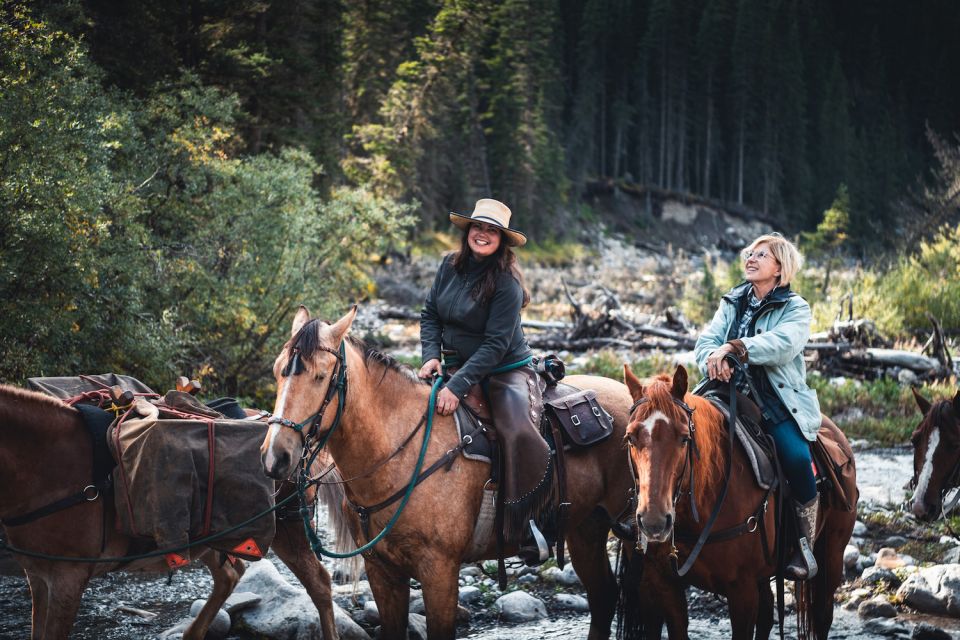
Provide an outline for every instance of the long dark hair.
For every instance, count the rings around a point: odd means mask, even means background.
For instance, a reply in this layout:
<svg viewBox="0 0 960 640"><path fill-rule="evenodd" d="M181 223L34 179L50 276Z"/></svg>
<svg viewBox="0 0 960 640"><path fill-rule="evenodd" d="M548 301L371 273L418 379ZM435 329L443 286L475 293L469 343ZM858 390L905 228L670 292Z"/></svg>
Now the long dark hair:
<svg viewBox="0 0 960 640"><path fill-rule="evenodd" d="M519 284L523 292L523 298L522 307L526 307L530 301L530 293L525 285L523 276L515 255L504 233L500 232L500 244L496 252L485 260L486 267L483 273L472 290L470 295L482 305L486 305L495 294L498 277L504 273L510 273ZM471 252L468 243L469 225L463 232L459 250L454 254L453 263L454 269L461 274L466 268Z"/></svg>

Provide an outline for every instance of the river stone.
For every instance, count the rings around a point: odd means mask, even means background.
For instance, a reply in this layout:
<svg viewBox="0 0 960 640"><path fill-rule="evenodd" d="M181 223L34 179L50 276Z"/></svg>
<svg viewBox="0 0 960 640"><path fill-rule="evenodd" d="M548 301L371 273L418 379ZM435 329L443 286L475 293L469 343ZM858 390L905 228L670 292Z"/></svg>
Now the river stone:
<svg viewBox="0 0 960 640"><path fill-rule="evenodd" d="M483 576L483 572L481 568L475 565L470 565L462 567L459 573L462 577L469 576L475 578L479 578Z"/></svg>
<svg viewBox="0 0 960 640"><path fill-rule="evenodd" d="M459 589L458 598L459 602L466 605L478 603L482 600L483 593L477 586L465 586Z"/></svg>
<svg viewBox="0 0 960 640"><path fill-rule="evenodd" d="M896 617L897 613L896 608L884 598L880 597L876 597L865 601L860 604L857 610L859 616L865 618L891 618Z"/></svg>
<svg viewBox="0 0 960 640"><path fill-rule="evenodd" d="M408 640L428 640L426 619L424 615L414 613L410 613L408 620Z"/></svg>
<svg viewBox="0 0 960 640"><path fill-rule="evenodd" d="M365 623L371 626L378 626L380 623L380 617L377 605L374 600L372 600L365 602L361 611L357 616Z"/></svg>
<svg viewBox="0 0 960 640"><path fill-rule="evenodd" d="M317 610L303 587L295 587L285 580L269 560L265 559L249 565L237 586L241 590L261 594L263 599L259 605L237 613L234 626L260 638L277 639L296 637L300 640L321 640L323 636ZM369 640L369 635L334 602L335 624L341 640Z"/></svg>
<svg viewBox="0 0 960 640"><path fill-rule="evenodd" d="M557 594L553 600L555 608L562 610L566 610L578 612L589 612L589 604L586 598L582 596L570 594Z"/></svg>
<svg viewBox="0 0 960 640"><path fill-rule="evenodd" d="M231 626L231 619L229 615L225 610L221 608L217 612L208 630L206 637L212 640L219 640L226 637L229 633ZM193 602L190 609L190 615L195 619L207 601L198 599Z"/></svg>
<svg viewBox="0 0 960 640"><path fill-rule="evenodd" d="M192 621L192 618L185 618L170 628L160 633L156 636L158 640L180 640L182 636Z"/></svg>
<svg viewBox="0 0 960 640"><path fill-rule="evenodd" d="M904 603L922 612L950 615L956 617L960 615L960 565L936 565L931 567L923 568L908 577L897 593Z"/></svg>
<svg viewBox="0 0 960 640"><path fill-rule="evenodd" d="M410 598L408 611L411 613L415 613L421 615L425 615L425 606L422 591L415 592L412 592Z"/></svg>
<svg viewBox="0 0 960 640"><path fill-rule="evenodd" d="M915 626L911 635L911 640L953 640L953 636L944 630L924 622L921 622Z"/></svg>
<svg viewBox="0 0 960 640"><path fill-rule="evenodd" d="M870 598L873 590L865 588L857 588L850 592L847 602L843 606L844 609L851 610L856 610L862 602Z"/></svg>
<svg viewBox="0 0 960 640"><path fill-rule="evenodd" d="M855 523L852 533L853 536L862 537L868 534L868 529L864 523L858 520Z"/></svg>
<svg viewBox="0 0 960 640"><path fill-rule="evenodd" d="M533 574L528 574L521 576L517 579L517 583L522 585L527 584L532 584L538 582L538 576Z"/></svg>
<svg viewBox="0 0 960 640"><path fill-rule="evenodd" d="M573 568L572 564L568 564L563 571L556 567L550 567L542 571L540 575L544 581L556 583L565 586L576 586L581 584L580 580Z"/></svg>
<svg viewBox="0 0 960 640"><path fill-rule="evenodd" d="M900 586L901 581L892 570L874 566L868 568L861 574L860 581L865 585L875 585L882 582L886 582L894 588Z"/></svg>
<svg viewBox="0 0 960 640"><path fill-rule="evenodd" d="M527 622L548 617L546 607L542 601L524 591L515 591L499 597L495 604L502 620L508 622Z"/></svg>
<svg viewBox="0 0 960 640"><path fill-rule="evenodd" d="M870 619L865 621L862 628L864 631L874 635L895 638L901 638L905 640L910 637L910 630L902 624L893 619L875 618L877 619Z"/></svg>
<svg viewBox="0 0 960 640"><path fill-rule="evenodd" d="M899 548L907 543L907 539L905 537L897 535L892 535L887 538L883 543L885 547Z"/></svg>
<svg viewBox="0 0 960 640"><path fill-rule="evenodd" d="M260 603L262 599L259 595L249 592L234 592L226 600L223 607L226 612L231 615L242 610L256 605Z"/></svg>
<svg viewBox="0 0 960 640"><path fill-rule="evenodd" d="M906 564L896 551L891 547L884 547L877 551L875 566L882 569L894 569L902 567Z"/></svg>
<svg viewBox="0 0 960 640"><path fill-rule="evenodd" d="M942 564L956 564L960 563L960 547L955 546L948 549L944 552L941 560Z"/></svg>
<svg viewBox="0 0 960 640"><path fill-rule="evenodd" d="M847 545L844 551L843 558L843 564L848 569L852 569L856 566L860 556L860 551L855 545Z"/></svg>

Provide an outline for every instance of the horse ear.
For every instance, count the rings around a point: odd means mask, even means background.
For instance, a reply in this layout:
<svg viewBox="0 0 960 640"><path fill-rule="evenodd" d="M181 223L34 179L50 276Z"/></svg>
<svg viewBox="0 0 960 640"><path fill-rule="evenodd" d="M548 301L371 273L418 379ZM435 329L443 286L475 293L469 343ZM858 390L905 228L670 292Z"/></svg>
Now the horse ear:
<svg viewBox="0 0 960 640"><path fill-rule="evenodd" d="M295 336L298 332L310 319L310 312L304 305L300 305L293 321L291 333L291 337Z"/></svg>
<svg viewBox="0 0 960 640"><path fill-rule="evenodd" d="M628 363L624 363L624 381L634 401L638 400L643 397L644 393L642 384L638 377L633 373Z"/></svg>
<svg viewBox="0 0 960 640"><path fill-rule="evenodd" d="M925 415L928 413L931 407L931 403L927 400L919 393L915 387L911 387L911 390L922 414Z"/></svg>
<svg viewBox="0 0 960 640"><path fill-rule="evenodd" d="M688 375L686 370L682 365L678 365L674 375L673 382L672 395L679 400L683 400L688 390Z"/></svg>
<svg viewBox="0 0 960 640"><path fill-rule="evenodd" d="M339 343L349 330L355 318L358 308L355 303L350 310L341 318L331 326L330 330L332 335L335 339L335 342Z"/></svg>

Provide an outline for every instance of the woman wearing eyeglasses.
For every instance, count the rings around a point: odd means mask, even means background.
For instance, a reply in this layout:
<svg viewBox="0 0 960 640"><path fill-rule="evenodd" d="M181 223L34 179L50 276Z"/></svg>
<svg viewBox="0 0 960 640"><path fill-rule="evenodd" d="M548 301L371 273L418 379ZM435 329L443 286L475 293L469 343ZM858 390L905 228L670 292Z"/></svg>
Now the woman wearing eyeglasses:
<svg viewBox="0 0 960 640"><path fill-rule="evenodd" d="M747 366L757 397L752 399L762 408L763 427L773 438L795 504L800 532L799 550L789 561L786 573L788 578L802 580L813 577L818 572L812 551L815 542L818 495L811 465L810 442L815 441L821 422L821 414L816 392L807 386L803 350L810 334L811 314L809 304L789 288L802 263L802 256L794 245L777 233L759 236L742 253L746 281L725 294L712 320L697 342L694 353L704 378L697 390L712 380L728 382L734 373L727 359L731 355ZM742 380L740 391L749 393L749 386Z"/></svg>

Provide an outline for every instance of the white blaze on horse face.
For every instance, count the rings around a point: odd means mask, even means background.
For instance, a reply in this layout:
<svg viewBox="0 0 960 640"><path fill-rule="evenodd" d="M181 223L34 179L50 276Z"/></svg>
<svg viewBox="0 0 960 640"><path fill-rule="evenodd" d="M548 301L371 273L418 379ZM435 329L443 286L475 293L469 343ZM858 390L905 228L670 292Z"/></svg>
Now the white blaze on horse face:
<svg viewBox="0 0 960 640"><path fill-rule="evenodd" d="M270 427L269 442L264 460L264 465L266 469L271 469L277 460L273 450L275 439L282 427L281 424L275 422ZM282 418L284 412L286 400L289 388L289 379L284 379L282 383L283 385L280 396L277 402L274 413L274 417Z"/></svg>
<svg viewBox="0 0 960 640"><path fill-rule="evenodd" d="M651 441L653 437L653 430L657 422L661 420L667 422L669 418L659 410L654 412L643 421L640 424L646 431Z"/></svg>
<svg viewBox="0 0 960 640"><path fill-rule="evenodd" d="M917 486L914 496L914 507L924 508L924 499L933 471L933 461L935 453L939 443L939 428L934 428L931 433L927 443L924 462L918 479Z"/></svg>

